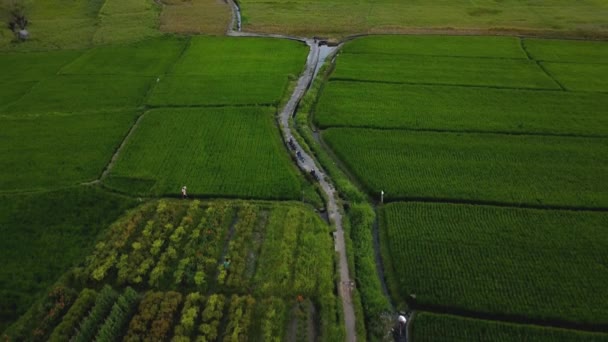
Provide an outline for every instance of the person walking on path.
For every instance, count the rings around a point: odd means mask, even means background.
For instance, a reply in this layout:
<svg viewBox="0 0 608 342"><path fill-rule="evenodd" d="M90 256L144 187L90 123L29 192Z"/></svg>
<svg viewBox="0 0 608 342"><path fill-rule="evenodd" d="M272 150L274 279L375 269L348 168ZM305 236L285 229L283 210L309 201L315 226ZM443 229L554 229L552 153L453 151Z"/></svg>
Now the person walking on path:
<svg viewBox="0 0 608 342"><path fill-rule="evenodd" d="M187 194L187 187L185 186L183 186L181 190L183 200L184 199L188 197Z"/></svg>

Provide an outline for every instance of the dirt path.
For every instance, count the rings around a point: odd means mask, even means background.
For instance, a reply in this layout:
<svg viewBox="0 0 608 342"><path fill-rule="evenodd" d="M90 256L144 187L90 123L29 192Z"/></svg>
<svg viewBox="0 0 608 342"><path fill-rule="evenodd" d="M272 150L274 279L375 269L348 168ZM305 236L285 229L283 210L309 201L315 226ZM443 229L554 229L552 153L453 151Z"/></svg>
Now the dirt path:
<svg viewBox="0 0 608 342"><path fill-rule="evenodd" d="M292 136L289 120L294 114L298 104L312 83L318 65L320 48L316 39L304 38L274 34L270 35L241 32L240 10L234 0L229 0L233 13L233 17L227 33L230 36L238 36L261 37L296 40L304 42L309 46L310 50L308 55L305 69L301 75L289 100L279 115L279 122L283 137L285 142L292 141L296 148L301 154L301 158L297 159L297 164L303 173L308 174L311 170L315 170L319 177L319 183L328 198L327 209L329 219L334 222L336 229L334 236L335 251L339 253L339 261L340 283L338 288L343 307L347 342L356 342L355 316L351 292L355 282L350 278L347 259L342 218L336 199L336 191L329 178L321 168L319 163L310 156L306 152Z"/></svg>

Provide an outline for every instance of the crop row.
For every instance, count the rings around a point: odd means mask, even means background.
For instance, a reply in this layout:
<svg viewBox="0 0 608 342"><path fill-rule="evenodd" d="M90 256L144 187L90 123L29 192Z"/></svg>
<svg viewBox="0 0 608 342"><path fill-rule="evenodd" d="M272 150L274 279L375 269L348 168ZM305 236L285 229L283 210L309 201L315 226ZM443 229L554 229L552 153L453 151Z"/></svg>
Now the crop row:
<svg viewBox="0 0 608 342"><path fill-rule="evenodd" d="M608 294L605 284L608 280L602 261L608 259L608 214L601 212L584 212L509 208L474 205L413 203L390 203L381 210L383 242L387 247L393 270L386 272L400 300L408 299L414 307L442 308L454 312L474 312L491 316L518 318L536 322L547 322L594 329L608 327L608 308L599 305Z"/></svg>
<svg viewBox="0 0 608 342"><path fill-rule="evenodd" d="M92 255L88 258L84 271L94 281L101 282L109 277L118 284L140 284L144 283L153 288L165 287L171 284L193 286L205 289L206 284L203 275L217 264L217 254L223 230L232 215L232 211L227 209L225 205L215 204L205 208L201 206L199 201L190 202L189 206L171 204L160 200L155 208L149 205L138 211L134 211L128 217L111 227L106 239L98 243Z"/></svg>

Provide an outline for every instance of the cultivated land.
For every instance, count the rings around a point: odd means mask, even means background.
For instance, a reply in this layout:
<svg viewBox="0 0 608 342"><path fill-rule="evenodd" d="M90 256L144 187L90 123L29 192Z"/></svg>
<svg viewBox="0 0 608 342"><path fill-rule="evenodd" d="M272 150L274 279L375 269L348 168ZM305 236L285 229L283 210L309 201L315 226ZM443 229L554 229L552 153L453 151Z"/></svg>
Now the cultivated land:
<svg viewBox="0 0 608 342"><path fill-rule="evenodd" d="M160 18L160 30L166 32L190 34L210 34L221 35L225 33L230 21L231 14L229 5L222 0L192 0L188 1L178 0L162 0L163 6Z"/></svg>
<svg viewBox="0 0 608 342"><path fill-rule="evenodd" d="M163 109L148 111L121 153L105 182L107 186L131 193L147 195L176 195L185 183L191 195L250 198L295 199L301 198L300 181L297 173L284 149L273 120L275 109L271 107L221 107L223 108Z"/></svg>
<svg viewBox="0 0 608 342"><path fill-rule="evenodd" d="M241 0L245 31L284 33L303 36L317 35L335 37L341 37L358 33L409 33L417 31L472 31L489 33L502 32L525 32L539 34L549 34L583 36L605 36L608 30L605 19L608 15L608 4L600 0L588 0L580 1L556 0L549 2L533 2L517 0L496 1L490 0L475 1L461 0L445 0L433 1L419 0L405 1L383 0L378 1L364 0L355 2L344 0L298 0L294 1L274 0Z"/></svg>
<svg viewBox="0 0 608 342"><path fill-rule="evenodd" d="M306 51L302 43L289 41L260 38L224 38L200 37L193 38L184 54L167 75L160 78L159 82L154 88L148 101L149 106L197 106L230 105L276 105L283 96L290 80L294 80L301 71L306 58Z"/></svg>
<svg viewBox="0 0 608 342"><path fill-rule="evenodd" d="M606 43L531 39L478 37L380 36L357 39L345 44L333 71L327 78L315 106L312 122L321 129L320 136L355 181L375 200L383 190L385 201L400 201L380 207L380 243L389 290L396 304L420 310L411 327L414 340L477 340L512 341L525 339L591 341L608 340L608 335L585 331L606 331L608 312L599 304L607 294L605 290L608 241L604 228L607 224L608 190L602 180L608 168L605 116L606 100L603 75L608 52Z"/></svg>
<svg viewBox="0 0 608 342"><path fill-rule="evenodd" d="M456 312L484 313L491 317L517 317L524 321L565 322L598 328L608 326L608 310L599 304L608 294L604 285L608 279L604 262L608 257L608 233L605 228L608 224L608 214L602 213L525 209L434 203L392 203L382 208L382 222L385 235L383 240L391 260L407 260L408 264L393 262L396 293L405 296L415 294L414 306L421 309L428 308L447 309Z"/></svg>
<svg viewBox="0 0 608 342"><path fill-rule="evenodd" d="M101 189L78 184L99 180L105 168L110 168L102 186L133 194L178 194L182 185L187 184L192 193L204 196L293 199L310 199L318 204L320 200L314 189L298 174L285 153L275 125L276 106L284 95L290 79L300 72L305 56L303 45L295 42L248 39L207 38L191 39L161 37L130 44L114 44L86 50L0 54L4 67L0 82L6 85L0 92L0 119L5 143L0 150L2 173L0 188L3 202L24 204L3 206L1 230L7 244L0 290L8 300L2 302L2 330L22 314L61 273L84 255L101 230L125 210L134 201ZM277 326L282 329L288 315L297 314L302 321L290 325L299 329L292 334L330 336L334 327L312 330L305 329L307 320L317 319L322 306L330 305L326 299L318 299L314 306L307 295L300 309L293 311L286 297L276 301L271 294L259 300L258 310L267 305L278 305L275 314L282 317ZM150 103L163 98L159 91L172 76L184 77L190 99L171 102L171 108L150 108ZM263 91L239 97L238 92L244 84L251 88L264 83ZM125 145L115 163L109 163L120 145ZM17 195L23 191L61 189L56 191ZM140 178L149 174L150 168L154 170L152 181ZM216 107L178 108L184 106L216 105ZM225 293L227 309L232 292ZM279 335L287 332L279 330L265 334ZM240 67L224 67L226 61ZM331 243L326 230L322 238ZM332 275L327 277L333 289Z"/></svg>
<svg viewBox="0 0 608 342"><path fill-rule="evenodd" d="M5 333L10 339L45 340L66 340L87 341L93 338L105 340L166 340L183 341L195 339L203 341L222 340L311 340L335 341L343 338L343 328L337 296L333 292L333 248L328 226L306 206L296 203L254 203L219 201L210 202L161 200L145 204L112 224L83 264L73 269L56 284L45 299L36 305Z"/></svg>
<svg viewBox="0 0 608 342"><path fill-rule="evenodd" d="M563 329L547 328L539 326L515 324L492 321L470 319L457 316L418 312L412 324L412 338L417 341L448 342L489 341L518 341L563 342L604 341L608 340L608 335L596 333L576 331Z"/></svg>
<svg viewBox="0 0 608 342"><path fill-rule="evenodd" d="M25 312L58 277L77 260L81 260L88 254L100 232L127 209L135 204L134 200L121 196L114 195L93 187L79 187L50 192L23 194L0 195L0 258L2 265L0 272L0 331L4 331L7 326Z"/></svg>
<svg viewBox="0 0 608 342"><path fill-rule="evenodd" d="M291 202L216 200L206 202L146 199L138 196L176 196L185 183L191 196L301 200L323 206L317 190L296 173L278 134L275 117L302 71L307 49L301 42L271 39L164 36L162 32L223 34L228 27L230 3L219 0L79 0L66 7L62 0L31 1L27 7L31 40L17 44L4 24L0 36L0 140L7 140L0 149L0 219L2 272L0 278L0 331L30 307L3 339L67 341L114 340L305 340L338 341L356 333L360 340L379 340L390 329L392 308L380 282L386 279L396 307L420 310L410 324L411 340L604 341L608 317L602 303L606 295L606 186L601 182L608 169L605 109L608 90L608 45L604 42L550 40L508 37L378 36L360 38L345 44L329 82L314 85L302 102L289 101L325 131L314 135L301 112L296 121L314 155L304 154L307 166L323 160L326 192L331 195L334 183L347 204L343 217L329 200L329 217L336 222L336 250L346 243L349 259L341 249L340 264L350 263L350 273L337 282L330 228L307 205ZM336 38L357 32L429 32L607 37L607 4L601 0L536 3L517 1L379 1L243 1L243 25L250 30ZM369 195L385 190L385 201L408 200L378 207L379 222L367 197L354 187L322 148L329 146ZM308 67L290 99L297 101L307 88ZM320 49L311 37L309 62L314 62ZM134 203L146 203L115 222Z"/></svg>
<svg viewBox="0 0 608 342"><path fill-rule="evenodd" d="M493 134L421 132L390 130L375 130L344 128L332 128L322 132L323 138L336 154L357 177L368 192L375 195L384 189L386 198L391 200L414 199L496 203L516 205L597 208L608 208L608 185L602 181L608 167L608 138L590 138Z"/></svg>

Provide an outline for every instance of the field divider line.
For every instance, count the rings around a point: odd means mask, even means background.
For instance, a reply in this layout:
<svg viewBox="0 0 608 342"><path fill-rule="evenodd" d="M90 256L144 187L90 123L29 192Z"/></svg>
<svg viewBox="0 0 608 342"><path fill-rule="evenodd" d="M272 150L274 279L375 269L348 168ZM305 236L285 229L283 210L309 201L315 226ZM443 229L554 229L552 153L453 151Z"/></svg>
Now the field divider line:
<svg viewBox="0 0 608 342"><path fill-rule="evenodd" d="M130 128L127 134L126 134L118 148L116 149L109 162L104 169L101 174L99 178L95 180L90 182L82 183L82 185L88 185L97 184L103 181L111 170L116 162L121 152L130 139L134 132L139 126L141 122L147 111L145 111L138 116L134 123Z"/></svg>
<svg viewBox="0 0 608 342"><path fill-rule="evenodd" d="M396 81L376 80L357 79L353 78L341 77L330 77L329 82L337 81L344 82L373 83L383 84L408 85L436 86L453 87L477 88L494 89L519 90L526 91L547 91L562 92L563 90L559 88L534 88L501 86L487 85L478 85L450 83L441 83L419 82ZM601 93L599 92L586 92L589 93Z"/></svg>
<svg viewBox="0 0 608 342"><path fill-rule="evenodd" d="M146 109L178 109L199 108L238 108L269 107L276 107L276 103L249 103L247 104L209 104L187 105L146 105Z"/></svg>
<svg viewBox="0 0 608 342"><path fill-rule="evenodd" d="M473 319L522 325L530 325L551 328L555 328L580 331L583 332L594 332L605 333L608 325L600 323L596 324L582 323L552 319L537 318L514 314L500 314L486 313L453 308L430 304L412 304L418 312L428 312L438 314L446 314L461 317Z"/></svg>
<svg viewBox="0 0 608 342"><path fill-rule="evenodd" d="M372 52L368 53L364 52L351 52L343 51L342 54L347 55L369 55L392 56L398 57L402 56L409 57L419 57L423 58L428 57L455 58L453 59L481 59L485 60L489 59L500 60L515 60L524 61L531 58L519 57L512 57L490 56L474 56L452 55L426 54L404 53L386 53L378 52L380 53Z"/></svg>
<svg viewBox="0 0 608 342"><path fill-rule="evenodd" d="M370 83L375 84L398 85L410 85L417 86L419 85L433 87L469 88L486 89L508 90L527 91L536 92L540 91L561 93L564 90L556 88L532 88L512 87L481 85L454 84L444 83L428 83L416 82L394 81L369 80L341 77L334 77L327 80L328 83L334 82L353 83ZM608 91L592 90L567 90L568 93L604 94L608 94Z"/></svg>
<svg viewBox="0 0 608 342"><path fill-rule="evenodd" d="M523 203L513 203L489 200L462 199L454 198L422 197L401 197L397 197L389 198L385 198L384 203L407 202L431 203L465 205L471 205L490 206L507 208L522 209L549 210L564 211L587 212L608 212L608 207L568 206L570 205L547 205Z"/></svg>
<svg viewBox="0 0 608 342"><path fill-rule="evenodd" d="M145 107L149 97L157 83L152 79L149 84L148 89L146 93L142 99L142 103L140 104L144 106L143 112L137 118L121 142L119 146L115 151L110 160L102 172L99 178L90 182L82 183L82 185L89 185L101 183L107 176L113 167L117 160L121 152L130 139L134 132L139 126L145 115L149 111ZM182 49L180 53L175 60L172 65L168 66L163 75L164 77L168 74L170 70L181 58L185 53L190 44L191 39L189 39Z"/></svg>
<svg viewBox="0 0 608 342"><path fill-rule="evenodd" d="M535 60L536 63L541 70L551 79L560 87L562 91L568 91L558 79L554 77L542 63L542 62Z"/></svg>
<svg viewBox="0 0 608 342"><path fill-rule="evenodd" d="M345 125L332 125L321 128L321 130L336 129L372 130L373 131L396 131L430 133L442 133L465 134L494 135L519 136L557 137L567 138L596 139L604 139L608 138L608 134L604 135L598 134L557 133L546 132L522 132L500 131L494 131L472 130L465 129L459 130L425 128L395 127L356 126Z"/></svg>
<svg viewBox="0 0 608 342"><path fill-rule="evenodd" d="M528 58L530 60L534 61L539 68L551 79L559 86L562 91L567 91L567 89L545 68L541 61L538 60L533 57L529 52L522 37L520 37L519 40L521 49L522 49Z"/></svg>

